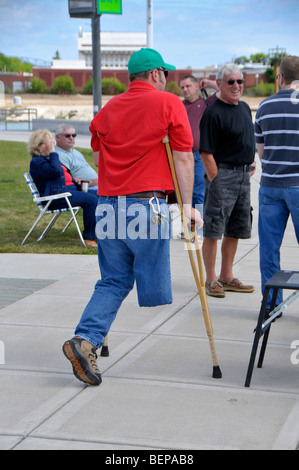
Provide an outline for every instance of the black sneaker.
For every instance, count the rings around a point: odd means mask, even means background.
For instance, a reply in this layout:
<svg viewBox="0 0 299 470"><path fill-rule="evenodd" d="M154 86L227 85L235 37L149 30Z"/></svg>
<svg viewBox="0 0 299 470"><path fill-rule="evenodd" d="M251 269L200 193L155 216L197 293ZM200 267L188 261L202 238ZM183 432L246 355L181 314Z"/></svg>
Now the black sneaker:
<svg viewBox="0 0 299 470"><path fill-rule="evenodd" d="M92 344L85 340L79 337L75 337L65 342L62 349L65 356L69 359L72 364L73 368L73 372L77 379L81 380L81 381L91 385L100 385L102 381L101 375L97 365L96 358L97 360L96 348Z"/></svg>

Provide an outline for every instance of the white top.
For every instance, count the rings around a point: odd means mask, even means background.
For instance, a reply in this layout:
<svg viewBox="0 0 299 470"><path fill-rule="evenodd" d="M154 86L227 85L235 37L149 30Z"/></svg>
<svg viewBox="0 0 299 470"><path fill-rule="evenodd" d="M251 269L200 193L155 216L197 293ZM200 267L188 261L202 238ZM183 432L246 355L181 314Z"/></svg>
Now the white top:
<svg viewBox="0 0 299 470"><path fill-rule="evenodd" d="M98 177L97 173L87 162L84 157L80 152L75 149L71 149L70 151L67 151L57 146L56 145L55 150L58 153L60 162L67 168L69 169L73 177L76 177L82 179L90 180L94 179Z"/></svg>

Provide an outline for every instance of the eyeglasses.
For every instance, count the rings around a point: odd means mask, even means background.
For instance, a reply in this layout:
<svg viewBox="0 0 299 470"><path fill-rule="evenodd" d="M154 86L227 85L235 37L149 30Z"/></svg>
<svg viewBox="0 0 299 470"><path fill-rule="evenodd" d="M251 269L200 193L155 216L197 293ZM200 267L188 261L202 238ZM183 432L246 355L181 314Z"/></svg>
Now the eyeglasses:
<svg viewBox="0 0 299 470"><path fill-rule="evenodd" d="M72 137L75 138L77 134L75 133L71 134L64 134L65 137L68 138Z"/></svg>
<svg viewBox="0 0 299 470"><path fill-rule="evenodd" d="M161 68L157 68L158 71L162 71L164 74L165 78L169 77L168 76L169 71L167 69Z"/></svg>
<svg viewBox="0 0 299 470"><path fill-rule="evenodd" d="M244 79L238 79L236 80L232 79L228 79L226 82L227 84L231 86L235 84L236 81L238 85L240 85L244 83Z"/></svg>

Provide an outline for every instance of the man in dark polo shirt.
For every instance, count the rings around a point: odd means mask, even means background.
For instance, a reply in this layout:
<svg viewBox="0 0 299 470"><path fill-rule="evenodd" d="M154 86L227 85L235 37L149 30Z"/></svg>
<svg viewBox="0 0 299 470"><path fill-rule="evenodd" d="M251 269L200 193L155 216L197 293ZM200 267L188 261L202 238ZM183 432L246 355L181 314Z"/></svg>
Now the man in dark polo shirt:
<svg viewBox="0 0 299 470"><path fill-rule="evenodd" d="M216 297L224 297L226 291L250 293L254 291L254 287L245 285L233 276L233 264L239 239L247 239L251 237L250 177L255 169L254 157L255 153L255 146L254 131L250 109L246 103L239 101L242 95L244 86L243 74L235 64L228 64L221 69L216 82L220 90L220 98L207 108L200 123L200 151L205 170L204 238L202 251L206 272L206 294ZM218 278L215 271L217 248L217 241L223 237L221 273Z"/></svg>

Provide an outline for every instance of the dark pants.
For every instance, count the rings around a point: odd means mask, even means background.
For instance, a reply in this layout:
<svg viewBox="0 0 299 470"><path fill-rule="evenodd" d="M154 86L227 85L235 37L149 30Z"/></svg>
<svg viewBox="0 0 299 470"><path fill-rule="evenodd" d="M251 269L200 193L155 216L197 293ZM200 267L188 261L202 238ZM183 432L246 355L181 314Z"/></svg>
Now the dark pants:
<svg viewBox="0 0 299 470"><path fill-rule="evenodd" d="M75 186L72 185L67 187L67 191L73 195L68 198L72 206L72 207L81 206L83 210L83 224L84 222L83 238L88 240L92 240L96 239L95 228L96 223L95 216L96 209L98 200L98 195L94 192L84 192L77 190ZM50 210L57 209L66 208L68 207L67 203L64 199L60 199L62 200L53 201L50 206Z"/></svg>
<svg viewBox="0 0 299 470"><path fill-rule="evenodd" d="M237 171L219 168L219 172L211 183L205 174L205 186L206 190L205 194L204 213L204 237L221 240L222 236L240 239L247 239L251 237L251 215L250 192L250 176L248 172Z"/></svg>

